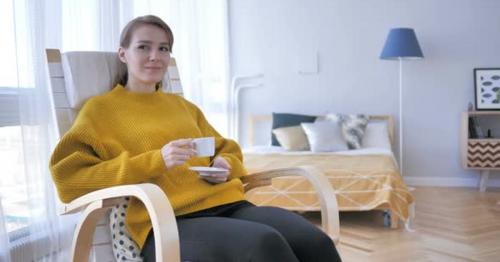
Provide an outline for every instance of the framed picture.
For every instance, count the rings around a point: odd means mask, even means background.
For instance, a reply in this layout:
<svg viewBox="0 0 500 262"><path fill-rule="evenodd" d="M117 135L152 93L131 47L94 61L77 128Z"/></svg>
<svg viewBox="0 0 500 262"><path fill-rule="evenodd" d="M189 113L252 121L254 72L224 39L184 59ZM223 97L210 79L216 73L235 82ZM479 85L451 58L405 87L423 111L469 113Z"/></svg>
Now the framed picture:
<svg viewBox="0 0 500 262"><path fill-rule="evenodd" d="M476 110L500 110L500 68L475 68L474 71L475 93L475 100Z"/></svg>

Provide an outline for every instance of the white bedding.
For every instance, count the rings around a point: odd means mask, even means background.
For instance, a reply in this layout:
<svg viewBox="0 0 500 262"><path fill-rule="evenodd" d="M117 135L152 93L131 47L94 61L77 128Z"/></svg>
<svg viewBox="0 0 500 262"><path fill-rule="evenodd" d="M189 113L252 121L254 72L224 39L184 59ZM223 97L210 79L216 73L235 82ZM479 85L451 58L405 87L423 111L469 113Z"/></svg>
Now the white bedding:
<svg viewBox="0 0 500 262"><path fill-rule="evenodd" d="M393 155L392 151L386 148L378 147L371 147L358 149L341 151L329 152L323 152L301 151L286 151L283 147L277 146L253 146L248 148L243 149L243 154L267 154L271 153L293 155L309 155L313 154L318 155L329 155L333 154L346 155L355 155L376 154Z"/></svg>
<svg viewBox="0 0 500 262"><path fill-rule="evenodd" d="M359 155L390 155L396 167L399 166L394 154L390 149L383 147L370 147L350 150L330 152L323 152L301 151L289 151L280 146L262 146L254 146L243 149L243 153L246 154L263 155L268 154L291 155L350 155L354 156Z"/></svg>

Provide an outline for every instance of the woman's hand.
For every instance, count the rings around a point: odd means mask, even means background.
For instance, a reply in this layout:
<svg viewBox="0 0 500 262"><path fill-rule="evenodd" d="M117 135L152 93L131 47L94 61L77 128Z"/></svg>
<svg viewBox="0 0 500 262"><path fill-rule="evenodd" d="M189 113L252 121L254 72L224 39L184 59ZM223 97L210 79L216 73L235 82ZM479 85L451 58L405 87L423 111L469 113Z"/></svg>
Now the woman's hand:
<svg viewBox="0 0 500 262"><path fill-rule="evenodd" d="M226 182L230 173L231 169L230 165L225 158L219 156L218 158L217 156L213 162L212 167L227 169L227 172L219 172L214 174L210 176L203 176L203 180L204 179L208 182L213 184L217 184Z"/></svg>
<svg viewBox="0 0 500 262"><path fill-rule="evenodd" d="M172 141L167 144L161 149L161 153L167 169L171 169L172 168L183 164L193 156L197 154L193 147L192 139L180 139Z"/></svg>

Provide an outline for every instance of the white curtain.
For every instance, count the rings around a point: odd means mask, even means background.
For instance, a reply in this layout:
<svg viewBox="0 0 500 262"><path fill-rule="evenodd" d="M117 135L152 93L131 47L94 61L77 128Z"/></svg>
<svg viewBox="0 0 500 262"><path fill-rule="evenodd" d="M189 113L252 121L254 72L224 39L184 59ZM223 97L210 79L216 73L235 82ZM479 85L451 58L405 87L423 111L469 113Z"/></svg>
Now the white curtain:
<svg viewBox="0 0 500 262"><path fill-rule="evenodd" d="M63 21L62 26L62 47L63 51L78 50L90 50L117 51L119 44L119 34L126 23L135 17L150 14L159 16L172 28L174 35L174 41L173 56L177 59L186 98L192 101L202 109L211 123L224 135L228 135L228 109L227 105L229 90L228 47L227 0L120 0L110 1L88 0L64 0L62 4Z"/></svg>
<svg viewBox="0 0 500 262"><path fill-rule="evenodd" d="M19 118L17 122L20 126L21 132L22 156L25 169L20 172L21 177L16 177L16 181L21 181L16 188L9 197L19 204L16 215L12 217L19 220L22 225L16 230L6 233L8 215L0 209L0 258L4 261L66 261L65 254L68 245L71 241L71 233L74 223L70 217L63 218L57 215L57 198L48 167L48 161L56 140L55 128L47 82L45 62L45 6L43 1L31 0L16 0L10 5L13 15L14 47L15 58L11 61L16 73L17 84L13 86L18 98L17 103L19 107ZM10 257L6 255L10 252Z"/></svg>
<svg viewBox="0 0 500 262"><path fill-rule="evenodd" d="M6 229L6 223L4 218L5 216L4 215L2 203L2 199L0 196L0 262L6 261L10 261L9 245L8 236Z"/></svg>
<svg viewBox="0 0 500 262"><path fill-rule="evenodd" d="M187 98L192 100L196 104L201 107L210 122L222 135L227 136L229 132L228 123L229 71L228 22L228 11L227 0L214 0L210 1L198 0L180 0L177 4L177 10L173 10L178 15L171 17L175 18L174 31L176 42L174 46L174 52L178 58L180 71Z"/></svg>
<svg viewBox="0 0 500 262"><path fill-rule="evenodd" d="M21 181L22 186L16 192L19 202L24 202L26 207L23 211L26 226L14 232L7 232L6 215L0 203L0 261L68 261L68 254L76 217L60 216L57 213L59 202L48 168L48 160L58 139L52 109L44 53L46 48L58 48L64 51L85 50L117 51L119 43L119 33L126 23L137 16L151 14L159 16L171 26L175 36L174 55L178 61L182 81L186 98L192 101L201 108L209 120L224 136L227 132L228 62L227 33L227 0L112 0L108 1L90 0L1 0L11 2L14 10L15 54L14 63L17 85L19 120L22 136L22 154L24 169L16 180ZM9 250L23 251L22 258L15 252L9 256Z"/></svg>

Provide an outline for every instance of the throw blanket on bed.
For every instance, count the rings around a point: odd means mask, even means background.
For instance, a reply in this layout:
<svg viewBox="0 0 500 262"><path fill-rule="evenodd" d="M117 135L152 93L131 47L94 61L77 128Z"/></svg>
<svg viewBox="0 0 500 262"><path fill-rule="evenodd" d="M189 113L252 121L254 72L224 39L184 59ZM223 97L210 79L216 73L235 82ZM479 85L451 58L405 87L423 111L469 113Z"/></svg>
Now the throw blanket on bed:
<svg viewBox="0 0 500 262"><path fill-rule="evenodd" d="M392 157L388 155L357 155L353 156L329 154L303 154L299 155L271 153L269 154L246 154L244 158L244 164L249 172L254 172L276 168L294 167L304 165L312 165L322 170L329 180L336 194L340 211L359 211L377 209L389 209L404 221L408 221L409 215L409 207L414 201L401 177ZM247 193L247 199L259 205L271 205L299 211L307 211L320 210L319 202L311 185L303 178L297 177L274 178L272 185L255 189Z"/></svg>

